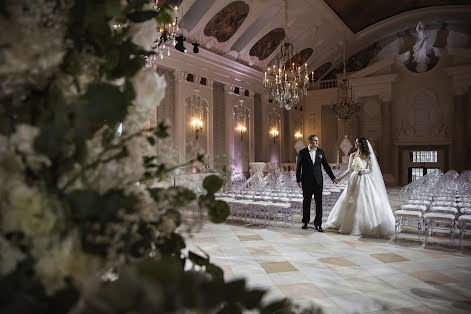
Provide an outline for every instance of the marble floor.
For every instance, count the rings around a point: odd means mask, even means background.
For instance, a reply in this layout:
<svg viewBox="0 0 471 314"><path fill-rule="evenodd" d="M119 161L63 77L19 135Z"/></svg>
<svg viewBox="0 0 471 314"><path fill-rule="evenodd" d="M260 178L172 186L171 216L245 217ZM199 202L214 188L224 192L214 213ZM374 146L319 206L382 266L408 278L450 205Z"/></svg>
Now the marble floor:
<svg viewBox="0 0 471 314"><path fill-rule="evenodd" d="M196 231L186 236L187 249L208 254L212 262L222 267L226 280L243 277L247 280L249 286L269 289L265 300L288 297L301 307L311 306L320 307L324 313L471 313L471 252L469 248L471 241L465 241L464 248L450 247L448 237L434 237L426 247L418 244L415 233L402 235L398 242L394 238L378 239L344 235L333 232L320 233L311 228L307 230L301 230L300 217L295 217L294 225L270 227L259 225L250 225L240 221L232 221L222 224L205 223ZM388 189L392 207L398 206L398 189Z"/></svg>

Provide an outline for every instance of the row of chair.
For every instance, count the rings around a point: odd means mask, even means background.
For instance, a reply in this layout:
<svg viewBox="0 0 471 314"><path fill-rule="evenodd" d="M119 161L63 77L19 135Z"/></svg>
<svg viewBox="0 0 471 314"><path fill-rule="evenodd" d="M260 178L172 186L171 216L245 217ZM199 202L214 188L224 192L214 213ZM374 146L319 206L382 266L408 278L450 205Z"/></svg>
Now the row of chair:
<svg viewBox="0 0 471 314"><path fill-rule="evenodd" d="M466 224L471 222L471 200L462 199L458 196L425 196L419 199L412 199L403 204L400 209L394 212L396 219L396 239L402 226L406 225L410 220L414 220L417 224L417 230L419 243L423 237L426 245L429 235L433 234L435 222L449 225L450 241L451 245L454 245L456 229L459 231L459 247L466 232Z"/></svg>

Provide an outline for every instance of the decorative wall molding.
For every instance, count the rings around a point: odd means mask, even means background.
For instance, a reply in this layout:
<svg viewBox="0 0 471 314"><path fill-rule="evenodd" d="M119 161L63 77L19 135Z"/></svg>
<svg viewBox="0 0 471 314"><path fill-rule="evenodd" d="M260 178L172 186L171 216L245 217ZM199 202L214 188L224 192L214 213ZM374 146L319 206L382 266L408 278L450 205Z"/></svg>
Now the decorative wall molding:
<svg viewBox="0 0 471 314"><path fill-rule="evenodd" d="M359 78L350 80L353 89L354 97L360 97L377 96L383 101L391 101L392 97L392 84L397 78L399 74L388 74L386 75L382 75L370 77Z"/></svg>
<svg viewBox="0 0 471 314"><path fill-rule="evenodd" d="M255 92L264 93L263 80L263 72L245 65L238 62L212 52L200 47L198 54L186 53L181 53L171 46L171 55L165 57L164 62L166 67L170 67L179 71L183 71L201 77L205 77L211 80L215 80L228 85L233 85Z"/></svg>
<svg viewBox="0 0 471 314"><path fill-rule="evenodd" d="M471 86L471 65L457 65L459 66L449 67L445 69L445 70L452 79L454 95L464 95Z"/></svg>

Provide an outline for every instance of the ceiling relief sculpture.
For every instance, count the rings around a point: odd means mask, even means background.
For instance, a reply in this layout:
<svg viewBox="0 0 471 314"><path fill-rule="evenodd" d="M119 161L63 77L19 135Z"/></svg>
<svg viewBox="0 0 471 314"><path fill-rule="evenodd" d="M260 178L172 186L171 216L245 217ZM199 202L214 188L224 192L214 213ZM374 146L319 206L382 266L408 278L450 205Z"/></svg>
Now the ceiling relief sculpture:
<svg viewBox="0 0 471 314"><path fill-rule="evenodd" d="M212 36L216 38L220 42L225 42L231 38L236 32L242 24L248 15L249 11L249 5L242 1L236 1L229 4L220 11L209 21L204 29L204 35L209 37Z"/></svg>
<svg viewBox="0 0 471 314"><path fill-rule="evenodd" d="M309 48L306 48L302 50L297 54L290 59L291 60L284 65L287 67L288 67L292 65L294 62L295 67L302 66L304 65L306 61L310 58L313 53L313 49Z"/></svg>
<svg viewBox="0 0 471 314"><path fill-rule="evenodd" d="M285 30L282 28L276 28L271 31L259 40L250 50L249 55L258 57L259 60L264 60L270 56L280 44L286 36Z"/></svg>
<svg viewBox="0 0 471 314"><path fill-rule="evenodd" d="M470 4L470 0L411 0L381 1L347 0L324 0L327 5L332 9L353 33L357 33L370 26L388 18L407 11L434 6L459 5L466 4Z"/></svg>

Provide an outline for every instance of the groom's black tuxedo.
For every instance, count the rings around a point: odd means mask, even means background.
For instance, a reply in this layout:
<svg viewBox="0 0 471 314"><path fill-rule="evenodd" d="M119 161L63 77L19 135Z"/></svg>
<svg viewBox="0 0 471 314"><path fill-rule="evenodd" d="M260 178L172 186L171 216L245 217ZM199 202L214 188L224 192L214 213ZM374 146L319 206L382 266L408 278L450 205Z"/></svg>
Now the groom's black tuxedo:
<svg viewBox="0 0 471 314"><path fill-rule="evenodd" d="M316 205L316 216L314 222L314 226L321 226L322 222L322 201L323 179L321 165L321 163L326 172L333 181L335 177L325 157L324 151L318 147L315 156L315 161L313 162L310 155L308 146L307 147L299 151L297 160L296 175L297 182L302 182L303 196L303 223L309 223L310 217L310 208L313 193Z"/></svg>

